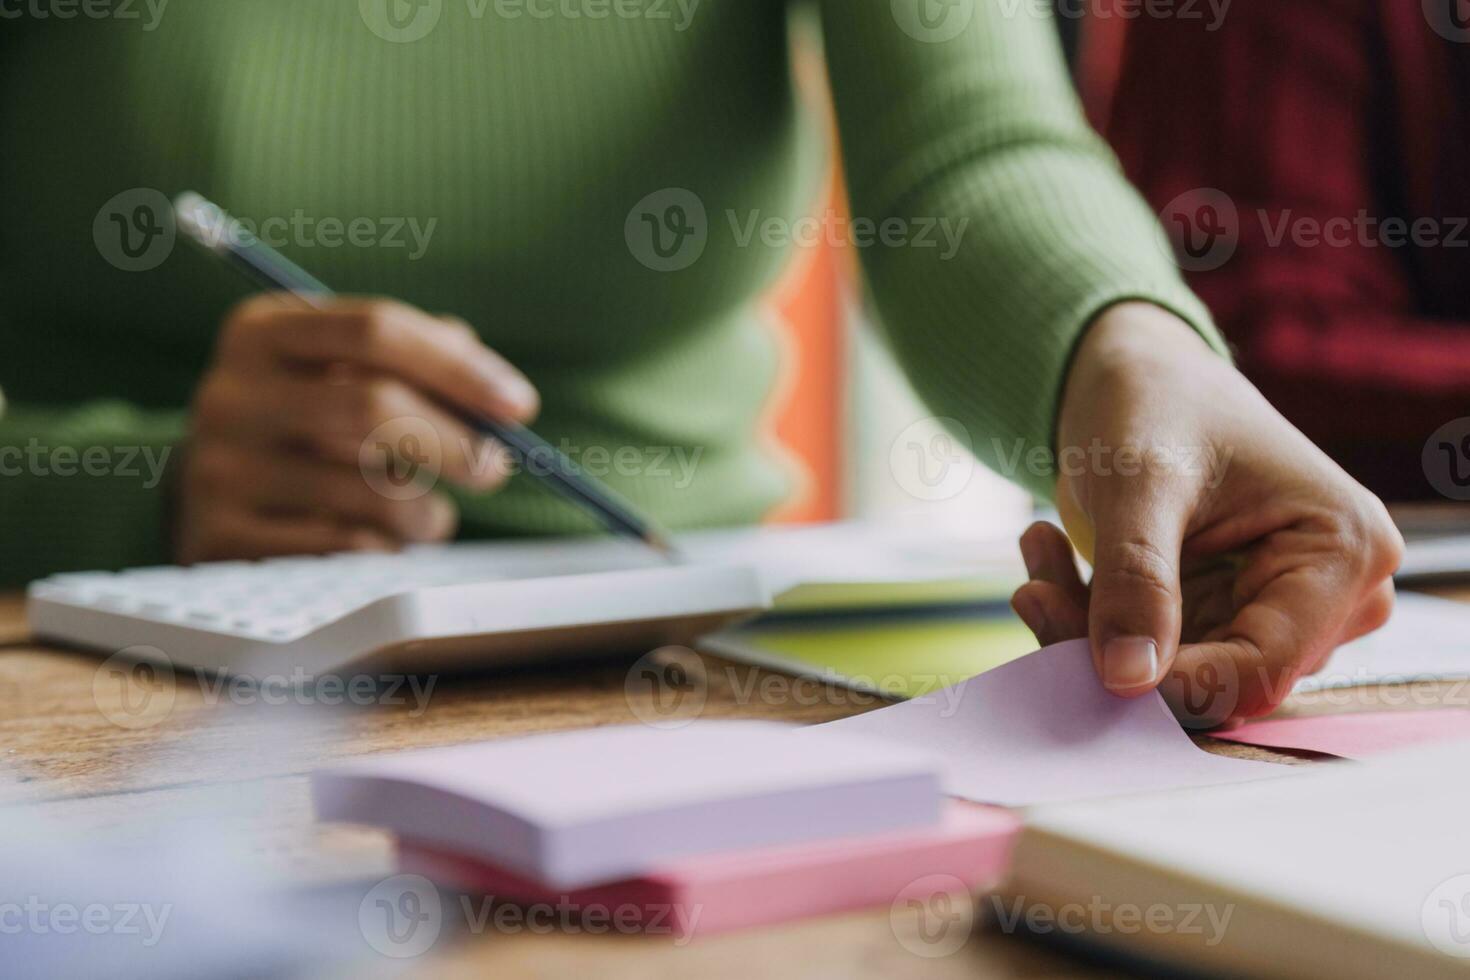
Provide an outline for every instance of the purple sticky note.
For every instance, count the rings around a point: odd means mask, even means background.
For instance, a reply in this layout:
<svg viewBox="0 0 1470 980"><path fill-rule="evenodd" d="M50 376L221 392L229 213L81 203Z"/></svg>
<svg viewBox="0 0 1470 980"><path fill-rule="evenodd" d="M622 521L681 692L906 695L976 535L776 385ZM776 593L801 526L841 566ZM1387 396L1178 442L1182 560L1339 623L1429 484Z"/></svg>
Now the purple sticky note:
<svg viewBox="0 0 1470 980"><path fill-rule="evenodd" d="M1237 729L1214 734L1220 739L1263 747L1312 751L1353 759L1357 759L1429 742L1470 738L1470 710L1445 709L1441 710L1380 712L1266 720L1247 724Z"/></svg>
<svg viewBox="0 0 1470 980"><path fill-rule="evenodd" d="M1115 697L1102 686L1092 664L1086 639L1054 645L956 685L913 700L817 727L883 738L937 752L944 761L944 788L947 793L980 802L1014 806L1269 778L1286 774L1286 766L1214 756L1194 745L1156 692L1132 700Z"/></svg>

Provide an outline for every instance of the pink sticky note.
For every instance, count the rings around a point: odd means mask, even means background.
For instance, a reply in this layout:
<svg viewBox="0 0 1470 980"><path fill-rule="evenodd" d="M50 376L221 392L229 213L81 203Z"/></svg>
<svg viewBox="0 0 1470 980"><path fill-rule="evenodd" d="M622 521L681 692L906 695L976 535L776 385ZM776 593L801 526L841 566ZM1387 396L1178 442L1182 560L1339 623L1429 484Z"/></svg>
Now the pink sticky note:
<svg viewBox="0 0 1470 980"><path fill-rule="evenodd" d="M891 903L925 876L944 875L974 889L993 884L1004 874L1020 819L1008 811L952 801L946 805L941 823L930 828L682 858L639 878L571 891L555 889L490 863L409 841L399 842L400 870L425 876L446 887L526 905L550 905L569 914L678 938L716 933Z"/></svg>
<svg viewBox="0 0 1470 980"><path fill-rule="evenodd" d="M859 716L832 722L806 731L840 730L931 750L942 758L944 791L970 800L1014 806L1243 781L1286 775L1289 767L1210 754L1193 743L1156 692L1130 700L1109 694L1096 675L1086 639L1054 645L949 688Z"/></svg>
<svg viewBox="0 0 1470 980"><path fill-rule="evenodd" d="M1212 734L1215 738L1263 747L1309 751L1356 759L1428 742L1470 738L1470 711L1450 709L1435 710L1361 713L1324 716L1276 719L1249 723L1237 729Z"/></svg>

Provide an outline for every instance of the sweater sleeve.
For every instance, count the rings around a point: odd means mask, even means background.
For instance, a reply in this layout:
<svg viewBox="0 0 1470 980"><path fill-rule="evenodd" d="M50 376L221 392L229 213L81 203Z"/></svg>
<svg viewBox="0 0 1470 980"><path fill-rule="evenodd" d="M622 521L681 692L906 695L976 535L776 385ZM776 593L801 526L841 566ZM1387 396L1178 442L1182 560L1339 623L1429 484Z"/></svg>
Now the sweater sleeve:
<svg viewBox="0 0 1470 980"><path fill-rule="evenodd" d="M54 572L157 564L169 560L165 518L166 474L185 428L183 412L149 412L118 402L93 402L67 408L44 408L22 405L8 406L0 417L0 587L13 587Z"/></svg>
<svg viewBox="0 0 1470 980"><path fill-rule="evenodd" d="M1025 0L822 0L823 29L854 219L901 223L913 233L860 249L869 287L895 353L931 410L963 424L979 459L1043 497L1052 495L1049 475L1018 465L1037 447L1052 451L1055 416L1071 353L1088 324L1105 308L1130 299L1152 302L1181 316L1223 355L1226 350L1204 307L1183 284L1154 215L1124 180L1110 151L1086 123L1066 72L1050 13ZM939 245L925 248L920 238L932 222Z"/></svg>

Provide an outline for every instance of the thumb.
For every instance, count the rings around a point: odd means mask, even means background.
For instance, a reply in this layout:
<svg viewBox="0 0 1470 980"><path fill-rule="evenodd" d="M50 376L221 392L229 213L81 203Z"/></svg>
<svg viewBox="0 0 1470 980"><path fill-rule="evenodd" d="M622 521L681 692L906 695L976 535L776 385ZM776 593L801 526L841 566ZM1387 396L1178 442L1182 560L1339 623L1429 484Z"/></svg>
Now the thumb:
<svg viewBox="0 0 1470 980"><path fill-rule="evenodd" d="M1097 533L1089 613L1089 631L1094 662L1107 689L1122 696L1137 696L1152 690L1167 673L1178 649L1181 625L1180 553L1185 522L1184 507L1165 485L1140 485L1138 481L1110 480L1089 488L1092 492L1091 518Z"/></svg>

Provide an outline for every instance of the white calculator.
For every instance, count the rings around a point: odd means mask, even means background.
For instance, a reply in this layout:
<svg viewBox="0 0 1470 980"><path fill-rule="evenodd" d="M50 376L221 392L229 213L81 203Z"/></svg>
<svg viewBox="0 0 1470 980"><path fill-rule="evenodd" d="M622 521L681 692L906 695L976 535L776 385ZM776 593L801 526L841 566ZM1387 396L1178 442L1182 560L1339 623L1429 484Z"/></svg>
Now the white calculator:
<svg viewBox="0 0 1470 980"><path fill-rule="evenodd" d="M36 637L71 645L247 677L295 669L315 675L366 662L422 671L692 644L695 639L771 608L776 599L805 597L822 605L877 602L895 582L961 582L987 565L985 557L952 538L930 539L903 532L877 532L862 525L830 525L804 528L700 532L679 539L688 562L674 565L634 543L614 538L495 542L413 547L397 554L344 554L57 575L34 583L28 593L28 619Z"/></svg>

